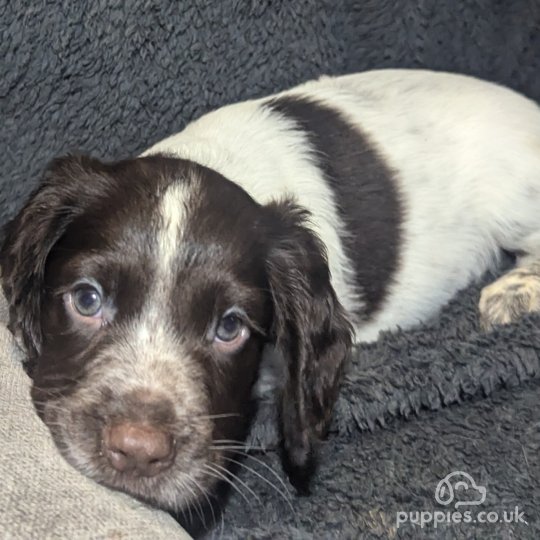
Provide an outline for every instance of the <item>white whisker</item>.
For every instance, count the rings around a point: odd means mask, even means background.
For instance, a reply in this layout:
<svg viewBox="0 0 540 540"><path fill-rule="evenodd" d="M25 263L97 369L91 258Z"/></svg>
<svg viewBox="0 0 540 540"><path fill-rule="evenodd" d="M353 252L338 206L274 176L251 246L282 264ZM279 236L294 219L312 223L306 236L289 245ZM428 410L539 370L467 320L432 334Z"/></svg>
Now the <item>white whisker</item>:
<svg viewBox="0 0 540 540"><path fill-rule="evenodd" d="M226 468L220 465L214 463L214 467L216 467L224 473L229 475L235 480L239 482L261 505L263 503L262 502L259 496L244 482L236 475L232 472L230 471Z"/></svg>
<svg viewBox="0 0 540 540"><path fill-rule="evenodd" d="M209 464L205 464L204 468L208 470L203 471L210 476L212 476L215 478L220 479L224 481L233 487L244 499L250 506L251 502L247 497L230 479L223 475L220 471L215 469Z"/></svg>
<svg viewBox="0 0 540 540"><path fill-rule="evenodd" d="M228 461L236 464L252 473L274 489L284 500L287 504L294 515L296 513L291 503L290 498L288 492L284 492L268 479L252 468L244 464L237 460L230 458L224 457L224 459Z"/></svg>

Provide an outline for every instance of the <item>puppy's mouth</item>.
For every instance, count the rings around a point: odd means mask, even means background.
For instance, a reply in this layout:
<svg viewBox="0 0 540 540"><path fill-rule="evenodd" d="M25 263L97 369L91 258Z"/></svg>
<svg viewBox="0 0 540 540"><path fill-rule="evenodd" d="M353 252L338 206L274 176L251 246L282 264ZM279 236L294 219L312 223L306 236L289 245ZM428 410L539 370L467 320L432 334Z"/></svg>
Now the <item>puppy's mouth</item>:
<svg viewBox="0 0 540 540"><path fill-rule="evenodd" d="M217 447L212 445L212 426L208 419L187 421L166 422L158 421L148 413L148 404L142 403L130 415L106 414L102 403L85 403L75 407L69 398L60 398L42 404L41 416L51 433L54 441L60 452L69 463L85 475L110 488L125 492L145 502L170 511L179 512L213 496L214 489L219 480L219 471L223 469L224 453Z"/></svg>

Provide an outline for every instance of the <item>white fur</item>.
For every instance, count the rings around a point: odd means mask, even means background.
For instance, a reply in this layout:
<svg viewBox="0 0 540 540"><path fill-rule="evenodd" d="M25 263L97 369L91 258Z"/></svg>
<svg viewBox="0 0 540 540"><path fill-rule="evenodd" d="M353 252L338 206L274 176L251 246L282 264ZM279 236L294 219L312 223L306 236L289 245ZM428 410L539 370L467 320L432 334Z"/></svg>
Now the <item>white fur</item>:
<svg viewBox="0 0 540 540"><path fill-rule="evenodd" d="M158 240L159 252L157 257L160 267L164 273L170 271L172 259L176 256L183 231L186 218L187 208L187 200L189 193L184 183L180 182L170 184L162 198L160 206L160 214L163 224L162 228L159 233Z"/></svg>
<svg viewBox="0 0 540 540"><path fill-rule="evenodd" d="M161 342L155 334L163 331L158 322L162 320L162 306L167 304L171 288L175 286L175 276L172 271L174 258L178 256L178 251L188 217L188 209L194 195L196 180L192 179L189 189L185 183L180 181L172 182L162 194L159 208L160 228L157 233L156 276L153 282L153 288L146 301L140 320L136 323L134 338L146 355L148 346L152 340L152 347ZM163 336L163 342L167 341L168 336Z"/></svg>
<svg viewBox="0 0 540 540"><path fill-rule="evenodd" d="M242 187L257 201L262 204L291 195L313 214L312 228L326 244L334 288L345 308L351 312L361 300L355 289L354 278L349 261L345 255L339 236L342 226L339 221L332 191L324 180L320 170L312 164L305 135L293 128L293 124L261 107L260 101L250 101L225 107L204 116L187 127L184 131L157 144L144 153L168 152L193 161L213 169Z"/></svg>
<svg viewBox="0 0 540 540"><path fill-rule="evenodd" d="M357 327L357 340L373 340L381 329L410 326L431 316L461 288L497 262L499 248L522 249L540 256L540 109L533 102L505 88L465 76L416 70L381 70L334 78L325 77L283 93L314 96L337 109L366 134L395 175L405 212L399 269L384 303L371 322ZM215 169L244 188L261 204L290 194L313 214L313 228L327 247L333 285L344 307L350 311L362 301L354 285L354 273L339 238L340 224L333 194L307 153L306 141L300 133L292 131L289 122L261 107L262 99L228 106L208 114L191 124L182 132L156 144L146 153L169 152Z"/></svg>

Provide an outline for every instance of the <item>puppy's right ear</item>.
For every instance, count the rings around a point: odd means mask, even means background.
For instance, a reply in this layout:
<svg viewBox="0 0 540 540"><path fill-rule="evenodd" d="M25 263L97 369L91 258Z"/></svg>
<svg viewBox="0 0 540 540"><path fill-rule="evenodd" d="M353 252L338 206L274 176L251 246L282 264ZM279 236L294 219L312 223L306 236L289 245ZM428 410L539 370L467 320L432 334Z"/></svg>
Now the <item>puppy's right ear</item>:
<svg viewBox="0 0 540 540"><path fill-rule="evenodd" d="M46 171L42 182L32 194L28 202L13 220L6 226L4 242L0 250L0 262L2 286L9 305L9 328L25 348L31 364L40 351L42 338L40 320L41 301L46 260L52 248L62 235L70 221L77 216L85 205L90 193L89 183L99 183L100 175L96 174L102 166L98 160L80 156L69 156L54 160Z"/></svg>
<svg viewBox="0 0 540 540"><path fill-rule="evenodd" d="M283 390L281 398L280 411L283 452L283 465L291 481L300 493L308 493L310 480L315 468L316 450L319 441L326 433L330 423L333 407L337 397L342 373L352 345L353 331L348 314L340 303L331 283L331 278L325 247L309 225L310 214L290 200L269 204L266 209L272 219L270 228L271 244L267 262L267 270L274 311L274 321L273 332L276 346L283 356L286 368L283 378Z"/></svg>

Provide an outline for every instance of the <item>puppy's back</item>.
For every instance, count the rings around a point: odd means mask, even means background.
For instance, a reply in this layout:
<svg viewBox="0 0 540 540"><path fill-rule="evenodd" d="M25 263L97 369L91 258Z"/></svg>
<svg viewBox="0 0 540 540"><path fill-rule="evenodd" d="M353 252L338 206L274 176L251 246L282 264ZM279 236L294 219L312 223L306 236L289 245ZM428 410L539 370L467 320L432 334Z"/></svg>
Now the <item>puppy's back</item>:
<svg viewBox="0 0 540 540"><path fill-rule="evenodd" d="M525 233L538 227L540 172L540 113L536 104L511 90L467 76L418 70L380 70L339 77L324 77L270 97L227 106L206 115L189 125L184 131L157 144L147 152L168 151L213 168L241 186L261 203L290 195L312 213L312 226L327 247L333 284L346 310L357 315L358 339L374 339L381 328L406 327L426 319L461 288L496 263L500 246L510 250ZM321 166L321 154L326 164L340 164L347 174ZM329 148L333 140L347 131L347 140L341 139L338 150ZM367 315L369 323L358 321Z"/></svg>

